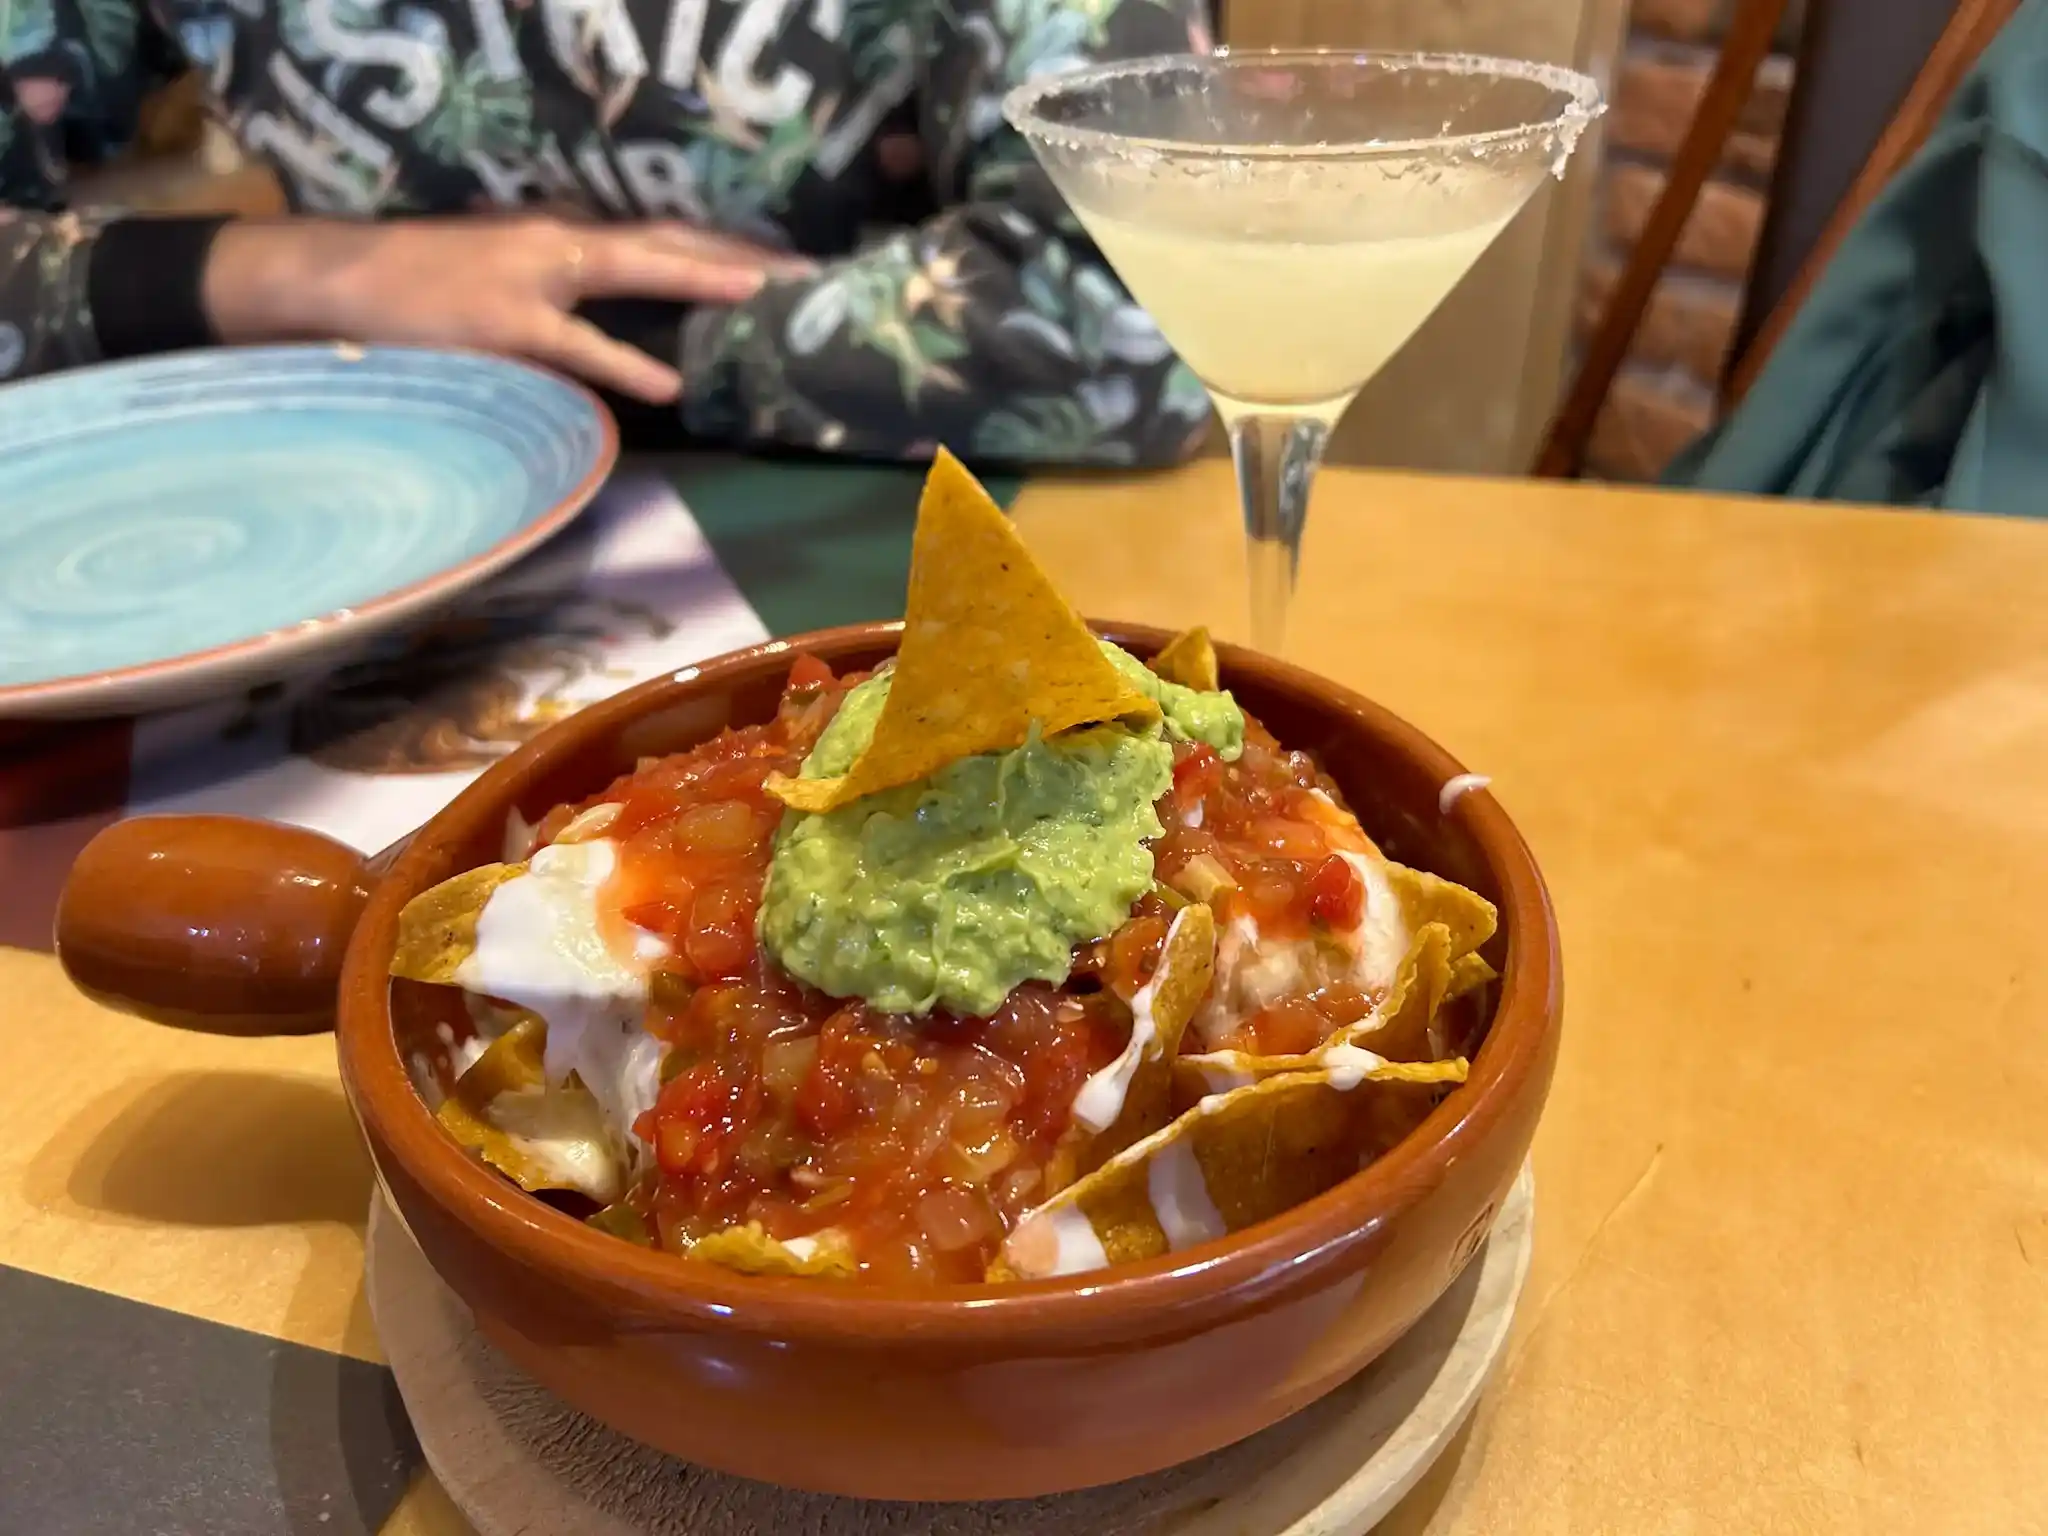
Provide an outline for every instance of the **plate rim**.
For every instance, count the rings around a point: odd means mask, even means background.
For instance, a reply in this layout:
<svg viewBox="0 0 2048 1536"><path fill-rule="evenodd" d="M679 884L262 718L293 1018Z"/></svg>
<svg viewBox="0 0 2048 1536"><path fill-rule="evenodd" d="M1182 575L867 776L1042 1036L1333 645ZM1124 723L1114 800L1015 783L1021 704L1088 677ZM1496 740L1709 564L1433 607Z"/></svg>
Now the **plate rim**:
<svg viewBox="0 0 2048 1536"><path fill-rule="evenodd" d="M599 427L599 441L584 477L549 509L497 542L459 562L354 605L338 608L236 640L124 667L0 686L0 717L22 709L71 702L84 704L97 695L124 692L169 674L247 660L282 645L296 651L330 633L396 619L445 590L456 592L508 565L561 530L589 505L616 467L620 451L619 429L613 412L589 386L536 363L470 348L325 342L188 349L100 363L15 382L25 386L70 379L98 370L133 370L166 359L203 354L336 354L349 361L367 361L380 352L458 358L535 375L581 399Z"/></svg>

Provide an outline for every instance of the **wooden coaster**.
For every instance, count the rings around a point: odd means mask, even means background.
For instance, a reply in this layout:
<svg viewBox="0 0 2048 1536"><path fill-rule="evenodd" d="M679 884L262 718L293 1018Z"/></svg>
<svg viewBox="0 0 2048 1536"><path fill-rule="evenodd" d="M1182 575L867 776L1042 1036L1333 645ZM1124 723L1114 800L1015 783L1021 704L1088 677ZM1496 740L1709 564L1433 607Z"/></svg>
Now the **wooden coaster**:
<svg viewBox="0 0 2048 1536"><path fill-rule="evenodd" d="M1409 1491L1463 1424L1505 1342L1532 1251L1533 1177L1526 1167L1505 1202L1487 1243L1450 1291L1389 1352L1357 1378L1287 1421L1197 1462L1108 1487L1040 1499L972 1504L889 1504L799 1493L698 1468L640 1445L579 1413L527 1378L479 1335L467 1310L441 1282L379 1196L373 1200L367 1243L367 1292L377 1327L428 1462L446 1491L484 1536L556 1531L581 1536L761 1536L784 1532L838 1536L1232 1536L1356 1536L1378 1522Z"/></svg>

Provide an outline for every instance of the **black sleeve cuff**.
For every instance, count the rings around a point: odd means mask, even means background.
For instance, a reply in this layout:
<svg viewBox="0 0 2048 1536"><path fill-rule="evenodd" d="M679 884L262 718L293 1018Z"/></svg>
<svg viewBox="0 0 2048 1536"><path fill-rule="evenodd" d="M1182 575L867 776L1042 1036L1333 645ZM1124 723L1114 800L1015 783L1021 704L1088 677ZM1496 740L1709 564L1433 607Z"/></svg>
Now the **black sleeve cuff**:
<svg viewBox="0 0 2048 1536"><path fill-rule="evenodd" d="M88 297L101 355L111 359L215 344L217 340L205 312L202 293L204 269L213 240L228 218L210 217L131 217L112 222L98 237L88 266Z"/></svg>

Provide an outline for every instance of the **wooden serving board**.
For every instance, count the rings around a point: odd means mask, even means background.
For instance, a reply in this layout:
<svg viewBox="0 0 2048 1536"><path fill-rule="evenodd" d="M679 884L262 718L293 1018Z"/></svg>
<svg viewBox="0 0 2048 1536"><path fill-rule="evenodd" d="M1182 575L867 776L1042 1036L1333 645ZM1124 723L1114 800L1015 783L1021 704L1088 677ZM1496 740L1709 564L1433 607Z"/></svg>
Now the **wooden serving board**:
<svg viewBox="0 0 2048 1536"><path fill-rule="evenodd" d="M1409 1491L1461 1428L1501 1351L1528 1268L1532 1243L1533 1177L1526 1167L1507 1199L1487 1244L1448 1293L1394 1348L1352 1382L1280 1425L1197 1462L1108 1487L1033 1500L948 1505L872 1502L793 1492L695 1467L644 1447L585 1417L527 1378L479 1335L464 1305L440 1281L380 1197L373 1201L367 1240L367 1293L377 1327L429 1466L482 1536L526 1536L541 1531L577 1536L1165 1536L1355 1536L1372 1528Z"/></svg>

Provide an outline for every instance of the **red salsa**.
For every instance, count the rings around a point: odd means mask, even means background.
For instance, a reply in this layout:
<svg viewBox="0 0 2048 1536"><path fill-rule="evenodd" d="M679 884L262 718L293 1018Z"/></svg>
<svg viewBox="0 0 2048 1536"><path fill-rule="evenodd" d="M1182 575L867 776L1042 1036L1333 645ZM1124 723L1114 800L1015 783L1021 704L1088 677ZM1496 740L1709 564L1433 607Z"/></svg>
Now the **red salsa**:
<svg viewBox="0 0 2048 1536"><path fill-rule="evenodd" d="M1160 882L1112 937L1081 948L1065 986L1022 985L990 1019L891 1015L820 993L781 972L756 943L755 922L782 807L763 788L769 773L794 774L860 674L837 678L819 661L798 659L773 722L729 731L688 752L648 761L582 806L562 806L540 824L539 841L552 841L579 810L607 801L623 807L604 834L620 845L608 919L660 935L672 951L654 977L647 1029L669 1044L658 1100L632 1129L652 1150L652 1171L628 1198L655 1242L678 1252L708 1234L751 1221L783 1241L829 1230L844 1234L865 1276L879 1280L979 1281L1017 1218L1050 1194L1076 1091L1121 1052L1133 1028L1129 1000L1149 978L1191 868L1221 926L1244 914L1267 940L1356 927L1364 909L1365 885L1331 839L1344 840L1335 789L1304 754L1287 752L1251 720L1242 757L1227 764L1206 746L1179 744L1172 787L1158 808L1167 833L1153 845ZM1374 1002L1354 988L1329 986L1264 1007L1224 1043L1270 1052L1307 1051Z"/></svg>

